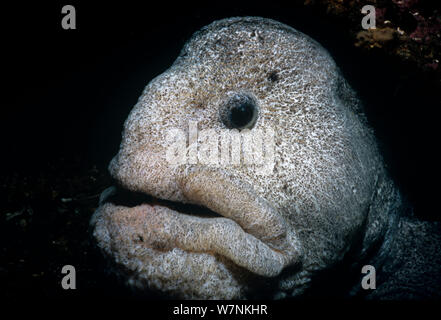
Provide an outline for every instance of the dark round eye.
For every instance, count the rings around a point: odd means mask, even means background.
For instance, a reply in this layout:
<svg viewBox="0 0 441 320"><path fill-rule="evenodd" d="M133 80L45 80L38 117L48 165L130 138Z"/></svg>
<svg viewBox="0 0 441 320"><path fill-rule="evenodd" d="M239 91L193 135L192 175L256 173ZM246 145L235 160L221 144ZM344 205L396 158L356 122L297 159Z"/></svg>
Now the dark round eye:
<svg viewBox="0 0 441 320"><path fill-rule="evenodd" d="M250 123L253 119L255 111L255 106L249 103L244 103L238 105L234 107L230 110L230 119L231 123L234 127L239 128L243 127Z"/></svg>
<svg viewBox="0 0 441 320"><path fill-rule="evenodd" d="M221 119L225 126L231 129L241 129L252 128L255 123L257 119L258 113L258 109L256 101L251 96L243 94L238 94L231 97L224 105L221 109L220 113Z"/></svg>

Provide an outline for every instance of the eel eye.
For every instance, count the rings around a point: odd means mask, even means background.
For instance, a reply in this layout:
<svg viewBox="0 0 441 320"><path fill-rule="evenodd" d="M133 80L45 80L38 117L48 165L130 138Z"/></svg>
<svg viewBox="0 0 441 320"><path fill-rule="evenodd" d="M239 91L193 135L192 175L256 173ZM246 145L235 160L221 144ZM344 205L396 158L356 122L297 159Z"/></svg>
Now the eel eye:
<svg viewBox="0 0 441 320"><path fill-rule="evenodd" d="M235 94L234 96L230 97L228 101L224 104L220 111L221 120L227 128L234 129L249 129L253 127L256 122L258 115L258 110L257 103L254 98L246 94Z"/></svg>

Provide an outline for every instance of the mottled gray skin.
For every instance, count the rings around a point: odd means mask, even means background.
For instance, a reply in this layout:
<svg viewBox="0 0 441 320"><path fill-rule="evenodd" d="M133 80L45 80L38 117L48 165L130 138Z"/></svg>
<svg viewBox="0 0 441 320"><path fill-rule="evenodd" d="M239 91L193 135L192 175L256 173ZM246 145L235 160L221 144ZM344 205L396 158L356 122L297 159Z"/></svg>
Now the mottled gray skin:
<svg viewBox="0 0 441 320"><path fill-rule="evenodd" d="M378 298L419 298L440 296L440 263L438 226L412 220L410 216L402 217L405 209L400 193L387 174L372 131L367 124L359 101L342 76L330 55L315 41L288 26L269 19L246 17L216 21L193 35L171 67L149 83L126 121L120 150L110 164L111 175L126 189L179 203L197 204L208 208L224 217L197 217L170 209L166 204L145 204L134 207L112 204L105 194L91 221L97 243L114 267L114 271L133 287L161 292L172 297L206 299L225 299L262 297L279 298L314 294L318 279L334 278L334 283L350 283L342 294ZM225 126L220 119L220 110L230 96L245 93L256 100L260 114L252 130L272 127L275 131L275 166L271 175L259 175L256 167L247 165L218 167L195 164L170 166L165 159L167 129L176 127L188 133L188 121L198 121L198 129L224 130ZM361 266L370 263L377 268L377 289L369 292L360 288ZM322 275L343 265L343 273L331 272L327 278Z"/></svg>

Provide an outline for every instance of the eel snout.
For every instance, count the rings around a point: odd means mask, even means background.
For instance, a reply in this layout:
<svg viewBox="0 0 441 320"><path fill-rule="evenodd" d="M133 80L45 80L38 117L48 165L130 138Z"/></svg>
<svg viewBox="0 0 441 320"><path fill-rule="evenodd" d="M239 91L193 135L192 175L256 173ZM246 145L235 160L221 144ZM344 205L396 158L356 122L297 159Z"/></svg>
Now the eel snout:
<svg viewBox="0 0 441 320"><path fill-rule="evenodd" d="M301 247L294 231L290 229L284 219L270 203L255 193L252 187L220 170L203 167L193 167L181 171L175 179L176 192L182 200L177 202L172 199L160 199L143 192L146 197L135 205L130 206L113 201L108 191L102 198L102 202L96 214L112 221L106 225L113 226L108 236L116 238L120 237L119 233L129 231L138 234L146 247L162 252L178 248L188 252L196 252L222 255L234 263L258 275L269 277L277 276L284 268L300 261ZM215 213L199 215L200 208ZM118 179L119 183L124 187L124 182Z"/></svg>

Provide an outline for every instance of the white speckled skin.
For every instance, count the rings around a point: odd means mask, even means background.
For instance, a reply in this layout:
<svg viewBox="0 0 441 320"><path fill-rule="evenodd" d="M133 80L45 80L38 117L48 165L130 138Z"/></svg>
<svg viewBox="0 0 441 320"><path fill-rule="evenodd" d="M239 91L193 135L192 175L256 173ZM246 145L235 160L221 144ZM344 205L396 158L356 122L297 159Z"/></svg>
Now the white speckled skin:
<svg viewBox="0 0 441 320"><path fill-rule="evenodd" d="M187 43L173 65L149 83L126 121L120 150L110 164L110 173L125 188L168 200L202 205L220 214L225 218L203 218L179 213L163 206L142 205L132 208L103 203L93 217L94 235L100 248L118 267L114 269L133 286L158 290L175 297L228 299L251 297L256 283L264 283L267 289L261 294L279 297L302 294L316 273L342 260L358 238L361 245L355 256L363 257L371 245L383 237L390 223L388 212L401 201L398 192L386 174L372 132L367 126L357 98L344 80L330 55L317 43L305 35L285 25L269 19L246 17L216 21L195 34ZM259 104L259 116L254 128L272 127L275 131L275 166L272 174L260 177L252 166L233 166L221 168L211 168L198 164L170 167L165 160L165 135L168 128L178 128L188 132L188 121L198 121L198 129L226 129L219 117L219 109L226 97L233 92L246 92L253 95Z"/></svg>

